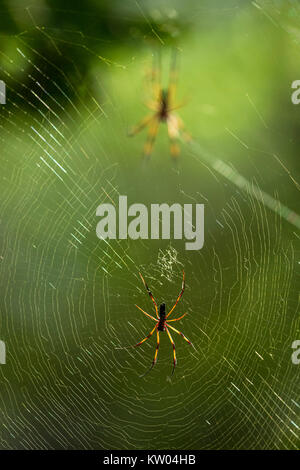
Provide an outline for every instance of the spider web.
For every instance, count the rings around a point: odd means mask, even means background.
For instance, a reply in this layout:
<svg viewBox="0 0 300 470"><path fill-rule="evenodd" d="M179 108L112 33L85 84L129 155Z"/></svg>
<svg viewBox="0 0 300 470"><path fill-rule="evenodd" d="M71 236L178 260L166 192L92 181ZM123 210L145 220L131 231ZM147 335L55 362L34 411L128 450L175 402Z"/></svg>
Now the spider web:
<svg viewBox="0 0 300 470"><path fill-rule="evenodd" d="M20 35L9 38L9 50L1 54L1 77L7 85L7 104L1 107L1 301L0 337L7 346L7 364L0 367L1 449L63 448L102 449L232 449L251 448L294 449L299 447L299 371L291 360L291 344L299 335L298 293L296 271L298 260L296 203L299 193L295 174L281 164L284 159L271 140L276 130L257 108L250 93L243 104L258 131L256 140L245 130L242 138L228 126L226 133L230 143L215 150L200 132L198 121L191 131L194 139L191 145L182 144L181 159L177 168L170 163L167 142L160 136L146 171L138 164L144 136L131 140L126 137L127 128L145 111L137 101L133 82L138 88L150 51L132 49L119 54L117 43L110 46L110 54L99 36L94 47L90 47L90 37L81 31L54 31L36 23L35 16L30 9L31 26ZM205 203L205 247L199 252L185 252L183 241L100 241L96 236L96 207L103 202L118 203L119 194L127 194L130 203ZM151 365L155 347L155 336L138 349L116 349L139 342L150 330L153 323L136 309L135 303L150 313L153 306L138 276L140 269L158 302L164 301L171 307L180 291L183 267L186 273L186 290L174 313L188 315L176 326L196 345L194 350L174 333L178 365L172 377L172 349L167 337L162 334L157 366L144 379L137 377ZM181 73L185 79L194 67L192 41L183 46ZM260 4L255 4L250 13L256 21L263 10L266 27L271 29L277 20ZM78 50L93 64L91 75L82 77L76 61ZM192 105L205 98L201 91L190 104L194 114L210 119L214 110L207 104L200 110ZM157 40L158 33L151 25L151 16L138 4L134 14L148 20L148 38ZM221 10L221 21L244 11L232 2L229 9ZM195 12L195 19L218 14L208 6ZM36 37L47 44L42 53L33 44ZM62 44L68 44L69 56L62 55ZM223 162L222 171L217 171L216 162ZM247 82L242 90L248 94Z"/></svg>

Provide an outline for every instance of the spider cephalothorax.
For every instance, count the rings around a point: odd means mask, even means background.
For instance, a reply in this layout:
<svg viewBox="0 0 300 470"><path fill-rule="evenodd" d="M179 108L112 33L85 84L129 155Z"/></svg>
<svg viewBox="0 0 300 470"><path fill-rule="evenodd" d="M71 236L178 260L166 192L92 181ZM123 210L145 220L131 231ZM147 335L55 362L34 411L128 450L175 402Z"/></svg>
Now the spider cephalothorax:
<svg viewBox="0 0 300 470"><path fill-rule="evenodd" d="M147 373L153 368L157 361L158 352L160 339L159 336L159 332L163 332L166 331L169 338L171 342L173 349L173 367L172 374L173 374L177 363L175 345L169 330L170 329L174 331L181 336L187 343L192 345L192 343L187 339L183 333L179 331L169 324L171 322L177 321L183 318L186 314L186 313L175 319L168 320L169 315L172 313L184 292L185 286L185 273L183 272L182 288L178 297L174 305L170 311L166 314L166 306L164 302L159 305L159 310L156 302L150 290L141 273L139 274L146 289L153 303L155 308L156 318L146 312L137 305L135 306L147 316L156 322L155 326L147 336L141 341L133 346L131 347L135 347L139 346L152 336L152 335L156 330L157 338L157 343L154 358L151 366ZM145 374L141 375L144 376Z"/></svg>

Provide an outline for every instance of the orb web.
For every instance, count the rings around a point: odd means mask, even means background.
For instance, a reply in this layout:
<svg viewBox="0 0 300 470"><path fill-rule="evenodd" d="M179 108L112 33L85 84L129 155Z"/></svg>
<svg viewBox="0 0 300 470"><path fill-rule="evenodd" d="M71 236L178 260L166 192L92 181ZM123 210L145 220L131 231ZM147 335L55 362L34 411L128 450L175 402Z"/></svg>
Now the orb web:
<svg viewBox="0 0 300 470"><path fill-rule="evenodd" d="M99 240L96 236L96 207L105 201L118 205L118 196L127 190L134 199L134 189L127 187L123 170L125 145L137 149L141 141L128 143L126 113L113 86L105 81L116 71L130 78L132 73L122 63L103 56L97 58L103 69L95 70L95 81L102 89L104 100L99 96L96 86L82 93L75 60L69 57L67 71L59 59L59 39L47 30L47 38L57 52L42 56L31 44L30 36L15 37L12 55L2 57L1 70L8 88L8 106L1 106L2 178L1 220L1 334L8 346L8 363L0 369L1 448L6 449L62 448L103 449L129 449L296 448L299 444L299 385L297 369L291 362L291 344L299 330L298 293L296 283L297 251L295 247L297 236L280 211L272 211L249 185L242 187L210 167L199 148L182 146L183 159L192 152L201 190L181 178L183 170L175 170L176 191L181 202L200 201L206 204L207 229L204 249L193 253L185 251L182 243L122 240ZM186 273L186 290L174 313L189 313L177 326L194 344L195 350L173 333L179 365L172 377L172 348L167 336L162 335L158 361L154 369L143 379L138 378L151 364L155 348L155 336L138 349L116 349L135 344L149 333L152 323L134 304L153 314L153 306L137 273L141 271L158 302L174 303L180 290L183 267ZM84 34L69 38L65 30L64 37L75 50L82 48L90 55ZM268 178L263 162L258 181L250 180L259 189ZM212 195L217 190L225 202L215 207L210 203ZM142 197L143 180L136 182L137 197ZM279 193L270 195L276 207L281 204ZM45 34L36 27L35 32L45 40ZM19 73L11 72L11 61ZM142 69L144 58L137 58ZM236 163L229 162L235 172Z"/></svg>

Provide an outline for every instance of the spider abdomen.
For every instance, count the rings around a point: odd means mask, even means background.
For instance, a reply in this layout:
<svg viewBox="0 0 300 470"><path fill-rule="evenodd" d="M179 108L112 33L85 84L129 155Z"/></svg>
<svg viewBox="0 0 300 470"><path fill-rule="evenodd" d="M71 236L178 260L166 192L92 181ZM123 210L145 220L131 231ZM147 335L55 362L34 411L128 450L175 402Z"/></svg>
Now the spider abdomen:
<svg viewBox="0 0 300 470"><path fill-rule="evenodd" d="M166 329L166 308L165 303L161 303L159 309L159 321L157 327L158 331L165 331Z"/></svg>
<svg viewBox="0 0 300 470"><path fill-rule="evenodd" d="M166 90L162 90L161 95L161 99L159 107L159 117L161 121L166 121L166 120L168 116L168 107L169 109L168 102L168 91Z"/></svg>

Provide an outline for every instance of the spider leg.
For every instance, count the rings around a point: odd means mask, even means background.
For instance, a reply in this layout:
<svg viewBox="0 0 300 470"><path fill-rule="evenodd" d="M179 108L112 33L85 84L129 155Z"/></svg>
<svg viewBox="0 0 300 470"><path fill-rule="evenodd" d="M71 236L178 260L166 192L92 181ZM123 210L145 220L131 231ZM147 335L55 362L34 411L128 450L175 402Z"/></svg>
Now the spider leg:
<svg viewBox="0 0 300 470"><path fill-rule="evenodd" d="M152 91L154 99L156 102L160 99L161 91L161 56L159 50L158 52L154 52L153 56L152 71L151 81L152 85Z"/></svg>
<svg viewBox="0 0 300 470"><path fill-rule="evenodd" d="M151 299L154 304L157 318L159 318L158 311L157 303L156 302L151 291L148 286L141 273L139 271L139 274L144 285Z"/></svg>
<svg viewBox="0 0 300 470"><path fill-rule="evenodd" d="M185 101L183 101L175 105L176 106L169 107L169 112L176 111L176 110L181 108L185 106L188 102L186 99Z"/></svg>
<svg viewBox="0 0 300 470"><path fill-rule="evenodd" d="M152 336L157 326L157 323L151 332L143 339L143 340L138 343L137 344L124 347L118 347L114 349L125 349L134 348L140 346L142 344Z"/></svg>
<svg viewBox="0 0 300 470"><path fill-rule="evenodd" d="M160 121L157 115L154 115L154 116L153 120L149 123L149 127L147 139L144 146L144 151L143 153L145 158L149 157L152 151L155 140L157 134L158 128Z"/></svg>
<svg viewBox="0 0 300 470"><path fill-rule="evenodd" d="M168 134L170 142L170 149L171 155L174 159L178 157L180 150L179 145L177 139L179 135L179 127L178 118L173 114L169 114L169 116L167 120L167 124Z"/></svg>
<svg viewBox="0 0 300 470"><path fill-rule="evenodd" d="M166 317L167 319L168 317L171 313L172 313L176 306L183 294L185 289L185 273L183 270L183 274L182 287L181 291L175 303L175 304L169 312Z"/></svg>
<svg viewBox="0 0 300 470"><path fill-rule="evenodd" d="M168 319L168 323L171 322L178 321L182 319L183 317L187 315L187 312L185 313L181 316L177 318L169 320Z"/></svg>
<svg viewBox="0 0 300 470"><path fill-rule="evenodd" d="M185 126L182 120L179 116L176 116L178 124L178 128L181 132L181 134L183 138L186 142L188 142L192 140L192 137L190 133L186 131Z"/></svg>
<svg viewBox="0 0 300 470"><path fill-rule="evenodd" d="M193 345L187 338L184 334L173 327L169 325L168 326L168 327L175 331L175 332L183 337L186 342L194 347Z"/></svg>
<svg viewBox="0 0 300 470"><path fill-rule="evenodd" d="M147 336L141 341L135 345L131 346L134 347L136 347L141 345L144 342L150 338L154 332L157 326L156 324L155 326Z"/></svg>
<svg viewBox="0 0 300 470"><path fill-rule="evenodd" d="M168 335L173 348L173 365L172 376L175 370L176 364L177 366L176 352L175 348L175 344L169 331L167 327L166 326L166 330Z"/></svg>
<svg viewBox="0 0 300 470"><path fill-rule="evenodd" d="M157 336L157 343L154 358L152 362L151 366L144 374L140 375L140 378L145 376L146 375L152 370L155 365L157 361L158 352L160 341L159 336L159 332L156 328ZM157 325L154 327L157 328Z"/></svg>
<svg viewBox="0 0 300 470"><path fill-rule="evenodd" d="M144 118L135 126L133 128L128 134L129 137L134 136L141 131L148 125L149 125L151 121L154 117L152 113L151 115L148 115Z"/></svg>
<svg viewBox="0 0 300 470"><path fill-rule="evenodd" d="M169 78L168 95L168 100L169 106L170 108L173 104L175 100L175 96L177 84L178 77L177 56L177 51L174 49L172 53L171 61Z"/></svg>
<svg viewBox="0 0 300 470"><path fill-rule="evenodd" d="M142 310L142 314L143 313L152 319L152 320L157 321L157 319L156 319L152 316L146 312L137 305L135 305L141 312Z"/></svg>
<svg viewBox="0 0 300 470"><path fill-rule="evenodd" d="M154 100L150 101L147 101L144 103L146 107L151 110L156 112L157 113L159 111L160 107L160 103L157 101L153 101Z"/></svg>

